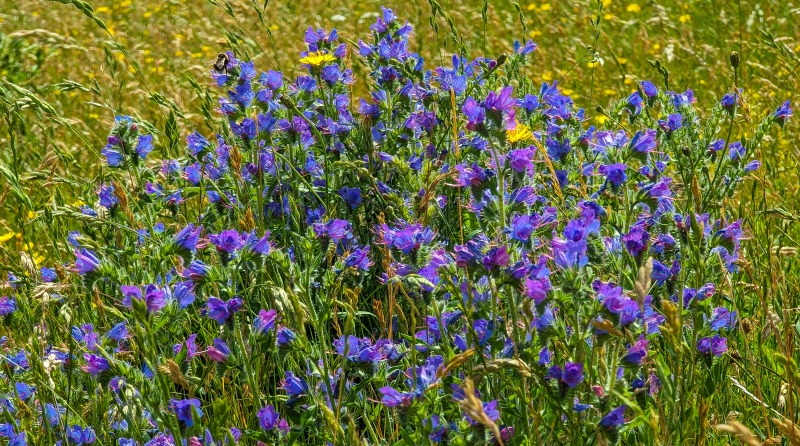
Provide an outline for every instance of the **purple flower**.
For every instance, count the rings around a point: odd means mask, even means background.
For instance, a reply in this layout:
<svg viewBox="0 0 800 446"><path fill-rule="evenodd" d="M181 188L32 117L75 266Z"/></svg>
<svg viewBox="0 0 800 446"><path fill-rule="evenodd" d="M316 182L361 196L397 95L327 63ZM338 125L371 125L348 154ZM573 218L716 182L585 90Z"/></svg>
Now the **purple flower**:
<svg viewBox="0 0 800 446"><path fill-rule="evenodd" d="M785 123L788 118L792 116L792 110L790 106L790 101L786 100L772 115L773 119L781 126Z"/></svg>
<svg viewBox="0 0 800 446"><path fill-rule="evenodd" d="M638 91L634 91L626 100L626 106L633 116L637 116L641 113L643 105L643 101L641 96Z"/></svg>
<svg viewBox="0 0 800 446"><path fill-rule="evenodd" d="M278 347L282 347L287 346L294 342L297 337L295 333L287 327L283 326L279 326L277 330L277 343Z"/></svg>
<svg viewBox="0 0 800 446"><path fill-rule="evenodd" d="M387 224L379 225L378 230L382 237L382 243L388 246L400 250L402 253L407 255L420 248L422 244L426 244L431 242L435 235L431 229L418 223L410 224L400 220L397 227L390 228Z"/></svg>
<svg viewBox="0 0 800 446"><path fill-rule="evenodd" d="M295 398L309 392L309 388L307 382L303 379L295 375L290 371L285 371L285 378L282 382L281 386L287 393L290 397Z"/></svg>
<svg viewBox="0 0 800 446"><path fill-rule="evenodd" d="M607 414L600 420L599 424L604 427L611 428L617 427L625 423L624 413L625 415L626 406L623 405L616 408Z"/></svg>
<svg viewBox="0 0 800 446"><path fill-rule="evenodd" d="M508 265L510 260L506 245L498 247L491 248L482 259L482 264L487 270L491 271Z"/></svg>
<svg viewBox="0 0 800 446"><path fill-rule="evenodd" d="M642 336L640 336L639 340L629 347L627 354L622 358L623 361L632 364L637 365L641 365L642 361L647 355L647 349L649 342Z"/></svg>
<svg viewBox="0 0 800 446"><path fill-rule="evenodd" d="M725 94L722 98L720 102L720 105L725 109L731 112L736 104L736 96L732 94Z"/></svg>
<svg viewBox="0 0 800 446"><path fill-rule="evenodd" d="M106 208L110 209L118 204L118 199L115 194L115 190L113 184L101 184L98 190L98 194L100 205Z"/></svg>
<svg viewBox="0 0 800 446"><path fill-rule="evenodd" d="M657 96L658 92L657 88L652 82L648 81L642 81L641 84L642 89L645 95L649 98L653 98Z"/></svg>
<svg viewBox="0 0 800 446"><path fill-rule="evenodd" d="M637 256L647 248L650 234L645 227L644 222L640 221L633 225L628 233L623 236L622 240L626 248L631 255L635 257Z"/></svg>
<svg viewBox="0 0 800 446"><path fill-rule="evenodd" d="M555 139L548 137L545 143L548 155L552 159L556 161L561 161L565 156L571 152L571 146L570 141L567 137L563 141L559 141Z"/></svg>
<svg viewBox="0 0 800 446"><path fill-rule="evenodd" d="M266 334L274 329L276 322L277 316L277 312L273 309L266 311L263 309L261 309L255 319L253 324L255 332L261 334Z"/></svg>
<svg viewBox="0 0 800 446"><path fill-rule="evenodd" d="M265 431L269 431L275 429L279 424L280 420L280 416L272 405L269 405L259 410L257 415L259 422L260 427Z"/></svg>
<svg viewBox="0 0 800 446"><path fill-rule="evenodd" d="M192 281L185 281L181 282L177 282L174 287L172 293L173 298L178 302L179 308L184 309L191 305L195 301L194 287Z"/></svg>
<svg viewBox="0 0 800 446"><path fill-rule="evenodd" d="M16 310L16 301L13 296L10 297L6 296L2 296L0 299L0 317L8 315L12 313Z"/></svg>
<svg viewBox="0 0 800 446"><path fill-rule="evenodd" d="M536 305L540 305L545 301L548 296L548 294L552 287L551 283L548 277L534 278L526 277L525 281L524 292L526 296L534 300Z"/></svg>
<svg viewBox="0 0 800 446"><path fill-rule="evenodd" d="M186 427L192 427L194 423L195 412L198 418L202 418L203 414L200 401L197 399L190 399L178 400L172 399L169 406L171 411L175 413L179 421L183 422Z"/></svg>
<svg viewBox="0 0 800 446"><path fill-rule="evenodd" d="M519 241L527 244L534 229L530 215L518 215L512 218L510 230L511 238Z"/></svg>
<svg viewBox="0 0 800 446"><path fill-rule="evenodd" d="M226 302L216 297L212 297L208 299L205 311L205 315L214 320L220 325L224 325L231 317L231 316L241 308L243 304L242 300L238 298L232 298Z"/></svg>
<svg viewBox="0 0 800 446"><path fill-rule="evenodd" d="M339 190L339 194L351 210L355 210L362 202L361 189L357 187L350 188L345 186Z"/></svg>
<svg viewBox="0 0 800 446"><path fill-rule="evenodd" d="M408 393L399 391L389 386L386 386L379 389L379 390L382 395L381 403L388 407L406 407L410 406L413 399L412 395Z"/></svg>
<svg viewBox="0 0 800 446"><path fill-rule="evenodd" d="M207 356L212 360L220 363L225 362L230 355L231 351L227 344L223 340L218 338L214 338L212 345L213 346L209 346L206 352Z"/></svg>
<svg viewBox="0 0 800 446"><path fill-rule="evenodd" d="M127 327L127 323L128 322L124 321L119 323L110 329L104 336L107 338L115 340L121 342L129 337L130 333Z"/></svg>
<svg viewBox="0 0 800 446"><path fill-rule="evenodd" d="M178 247L180 249L193 253L195 252L202 228L202 226L195 227L195 224L189 224L175 235L175 243Z"/></svg>
<svg viewBox="0 0 800 446"><path fill-rule="evenodd" d="M350 222L346 220L334 219L323 225L321 225L319 233L317 229L319 227L315 225L315 231L318 236L326 235L332 239L337 244L342 240L351 238L352 236L351 229L352 231L352 226Z"/></svg>
<svg viewBox="0 0 800 446"><path fill-rule="evenodd" d="M189 278L193 282L198 282L204 279L208 275L209 269L208 265L199 260L193 260L189 265L183 272L182 275L185 278Z"/></svg>
<svg viewBox="0 0 800 446"><path fill-rule="evenodd" d="M626 171L627 165L619 163L621 164L601 165L598 170L601 174L605 175L607 180L612 186L615 190L624 183L627 179Z"/></svg>
<svg viewBox="0 0 800 446"><path fill-rule="evenodd" d="M226 230L217 234L213 234L209 236L210 241L215 245L217 250L228 254L232 254L243 246L245 241L237 230Z"/></svg>
<svg viewBox="0 0 800 446"><path fill-rule="evenodd" d="M762 163L758 160L754 160L745 165L744 170L746 172L751 172L759 169Z"/></svg>
<svg viewBox="0 0 800 446"><path fill-rule="evenodd" d="M533 164L532 160L535 154L535 150L529 147L530 148L526 148L511 150L508 154L509 166L515 171L519 173L529 173L533 171Z"/></svg>
<svg viewBox="0 0 800 446"><path fill-rule="evenodd" d="M74 425L67 428L67 437L70 443L77 445L91 444L95 442L96 436L94 431L92 427L83 428L77 425Z"/></svg>
<svg viewBox="0 0 800 446"><path fill-rule="evenodd" d="M738 141L729 144L729 156L731 160L734 160L742 158L745 156L746 148Z"/></svg>
<svg viewBox="0 0 800 446"><path fill-rule="evenodd" d="M145 135L139 135L135 149L135 150L139 157L143 159L147 157L147 156L153 149L152 141L153 139L152 135L147 134Z"/></svg>
<svg viewBox="0 0 800 446"><path fill-rule="evenodd" d="M584 365L581 363L577 363L567 362L565 365L563 375L563 381L568 387L573 388L579 384L584 381L583 371Z"/></svg>
<svg viewBox="0 0 800 446"><path fill-rule="evenodd" d="M75 266L79 275L86 275L95 271L100 265L100 261L94 252L83 248L74 251L76 258Z"/></svg>
<svg viewBox="0 0 800 446"><path fill-rule="evenodd" d="M697 348L699 352L708 355L714 354L712 355L719 357L725 352L727 351L727 339L718 335L714 335L713 337L706 337L697 341Z"/></svg>
<svg viewBox="0 0 800 446"><path fill-rule="evenodd" d="M95 354L87 353L83 355L86 362L86 364L80 368L85 372L95 376L105 371L110 369L109 361L102 357Z"/></svg>
<svg viewBox="0 0 800 446"><path fill-rule="evenodd" d="M735 311L731 312L726 307L718 307L713 309L710 321L711 330L731 329L735 326L737 313Z"/></svg>
<svg viewBox="0 0 800 446"><path fill-rule="evenodd" d="M630 148L635 152L641 154L649 153L655 150L657 146L656 137L656 130L649 129L644 132L637 132L630 141Z"/></svg>
<svg viewBox="0 0 800 446"><path fill-rule="evenodd" d="M368 256L370 251L370 246L366 246L361 248L357 248L345 259L345 263L347 267L355 267L362 270L367 271L369 270L371 265L373 264Z"/></svg>
<svg viewBox="0 0 800 446"><path fill-rule="evenodd" d="M187 145L190 152L195 158L200 158L207 150L211 148L211 144L201 135L195 131L186 138Z"/></svg>
<svg viewBox="0 0 800 446"><path fill-rule="evenodd" d="M120 287L123 296L122 305L128 308L133 308L133 300L144 300L145 302L148 314L156 313L166 305L166 299L163 291L153 284L149 284L145 290L143 298L142 290L137 287L124 285Z"/></svg>

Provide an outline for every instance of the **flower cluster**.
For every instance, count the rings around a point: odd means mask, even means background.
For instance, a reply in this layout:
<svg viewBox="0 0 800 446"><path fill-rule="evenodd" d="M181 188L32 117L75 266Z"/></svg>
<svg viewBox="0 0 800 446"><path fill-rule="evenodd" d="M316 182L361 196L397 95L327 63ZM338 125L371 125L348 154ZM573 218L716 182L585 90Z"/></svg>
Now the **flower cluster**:
<svg viewBox="0 0 800 446"><path fill-rule="evenodd" d="M742 264L744 225L720 206L760 164L753 154L772 123L783 125L792 114L788 101L739 141L730 141L723 123L736 118L742 100L738 89L701 114L690 91L674 92L643 80L630 95L604 110L609 128L589 127L586 113L554 83L534 86L521 70L535 55L535 43L515 43L513 53L498 59L453 57L451 66L428 69L409 44L412 27L384 8L353 54L368 68L369 97L353 99L349 48L334 31L308 29L299 63L304 71L294 79L226 54L211 74L222 93L217 106L224 123L217 134L189 133L181 156L154 161L160 143L134 118L118 116L103 150L108 172L85 201L95 205L60 209L82 231L65 236L75 256L71 263L15 279L13 293L0 299L0 317L13 327L36 326L36 343L28 335L3 339L4 382L12 389L0 398L8 420L0 431L13 444L211 445L245 443L341 444L357 439L452 443L562 442L583 437L635 443L654 434L649 410L669 411L667 430L687 429L674 402L691 397L701 379L706 397L721 383L738 318L724 285ZM50 292L45 304L35 303L33 289Z"/></svg>

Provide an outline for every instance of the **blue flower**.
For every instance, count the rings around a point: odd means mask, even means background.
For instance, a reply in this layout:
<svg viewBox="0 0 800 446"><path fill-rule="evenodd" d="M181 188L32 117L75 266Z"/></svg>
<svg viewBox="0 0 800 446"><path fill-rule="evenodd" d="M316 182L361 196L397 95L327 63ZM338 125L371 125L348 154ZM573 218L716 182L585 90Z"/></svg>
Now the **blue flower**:
<svg viewBox="0 0 800 446"><path fill-rule="evenodd" d="M186 427L192 427L194 424L194 415L198 418L202 418L203 414L200 401L194 398L190 399L179 400L173 399L169 406L171 411L175 413L179 421L183 422Z"/></svg>

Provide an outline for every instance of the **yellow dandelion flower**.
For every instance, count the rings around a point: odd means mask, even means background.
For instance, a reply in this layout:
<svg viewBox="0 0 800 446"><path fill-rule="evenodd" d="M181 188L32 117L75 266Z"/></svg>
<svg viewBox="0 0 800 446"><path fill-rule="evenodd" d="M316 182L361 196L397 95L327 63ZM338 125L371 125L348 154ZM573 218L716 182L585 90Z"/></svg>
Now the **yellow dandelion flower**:
<svg viewBox="0 0 800 446"><path fill-rule="evenodd" d="M603 7L605 8L611 5L612 1L613 0L603 0L602 3Z"/></svg>
<svg viewBox="0 0 800 446"><path fill-rule="evenodd" d="M594 118L595 122L599 125L603 125L608 119L608 117L604 115L596 115Z"/></svg>
<svg viewBox="0 0 800 446"><path fill-rule="evenodd" d="M520 123L517 123L514 129L508 130L506 132L506 138L509 143L515 143L521 141L525 141L531 139L533 136L531 131L528 126Z"/></svg>
<svg viewBox="0 0 800 446"><path fill-rule="evenodd" d="M320 51L316 52L309 52L308 55L300 59L299 62L302 64L309 65L313 67L319 67L326 63L335 61L337 59L335 57L329 54Z"/></svg>
<svg viewBox="0 0 800 446"><path fill-rule="evenodd" d="M539 9L541 10L539 11L547 11L551 10L551 6L549 3L545 3L541 5Z"/></svg>
<svg viewBox="0 0 800 446"><path fill-rule="evenodd" d="M686 23L690 21L691 20L691 16L687 14L684 14L679 17L679 21L682 23Z"/></svg>
<svg viewBox="0 0 800 446"><path fill-rule="evenodd" d="M529 11L532 11L536 9L536 4L532 3L528 5L526 9Z"/></svg>
<svg viewBox="0 0 800 446"><path fill-rule="evenodd" d="M626 7L626 11L628 12L637 13L641 11L641 7L637 4L635 3L631 3Z"/></svg>
<svg viewBox="0 0 800 446"><path fill-rule="evenodd" d="M36 217L36 213L33 211L29 211L27 214L27 218L30 219L32 219Z"/></svg>
<svg viewBox="0 0 800 446"><path fill-rule="evenodd" d="M603 17L604 20L609 21L613 19L614 17L614 15L610 13L605 13Z"/></svg>
<svg viewBox="0 0 800 446"><path fill-rule="evenodd" d="M546 71L542 73L542 80L546 82L548 82L552 80L553 78L552 74L550 71Z"/></svg>

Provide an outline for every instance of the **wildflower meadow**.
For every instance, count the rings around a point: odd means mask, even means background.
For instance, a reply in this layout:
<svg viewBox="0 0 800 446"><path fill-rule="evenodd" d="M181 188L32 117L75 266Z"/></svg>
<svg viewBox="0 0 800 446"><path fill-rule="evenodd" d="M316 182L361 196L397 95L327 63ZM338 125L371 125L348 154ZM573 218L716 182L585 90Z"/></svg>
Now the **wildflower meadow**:
<svg viewBox="0 0 800 446"><path fill-rule="evenodd" d="M654 26L638 3L568 2L561 23L580 22L594 40L574 65L558 57L571 42L550 38L537 42L534 26L554 5L480 2L451 7L433 0L416 7L373 4L353 27L345 15L321 24L312 4L294 12L306 25L288 28L272 17L294 7L256 2L209 2L218 16L206 30L222 42L204 41L197 51L201 71L174 72L184 80L172 84L162 65L138 58L137 42L114 26L135 26L130 5L95 6L81 0L22 3L0 23L0 339L0 444L16 445L491 445L800 445L798 209L797 129L793 113L800 47L768 30L792 24L771 22L773 5L759 6L764 65L785 63L784 82L756 81L758 54L744 43L744 2L738 3L738 45L707 57L722 76L686 86L691 65L641 46L625 49L642 70L611 81L594 71L632 65L598 42L606 23L628 14L622 30ZM20 29L31 7L57 11L86 29L71 37L44 28ZM52 51L75 51L92 80L57 79ZM144 21L194 6L175 0L137 12ZM676 22L691 30L690 6L683 6ZM78 40L91 33L102 58ZM561 76L541 74L561 62ZM789 9L789 20L800 20L800 9ZM471 22L452 18L469 10Z"/></svg>

